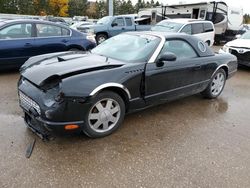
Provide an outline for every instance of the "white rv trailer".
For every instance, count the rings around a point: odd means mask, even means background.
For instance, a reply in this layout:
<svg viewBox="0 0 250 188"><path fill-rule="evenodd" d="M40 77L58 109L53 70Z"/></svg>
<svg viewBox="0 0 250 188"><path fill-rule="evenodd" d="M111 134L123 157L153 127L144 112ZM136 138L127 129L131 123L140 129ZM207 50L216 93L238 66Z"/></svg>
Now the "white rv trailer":
<svg viewBox="0 0 250 188"><path fill-rule="evenodd" d="M243 8L229 7L224 1L212 1L210 2L205 2L185 4L168 5L154 8L143 9L138 12L138 17L147 17L152 20L151 22L156 23L164 19L173 18L186 18L201 19L208 20L213 22L215 27L215 40L217 43L223 40L229 40L234 37L237 33L243 26Z"/></svg>

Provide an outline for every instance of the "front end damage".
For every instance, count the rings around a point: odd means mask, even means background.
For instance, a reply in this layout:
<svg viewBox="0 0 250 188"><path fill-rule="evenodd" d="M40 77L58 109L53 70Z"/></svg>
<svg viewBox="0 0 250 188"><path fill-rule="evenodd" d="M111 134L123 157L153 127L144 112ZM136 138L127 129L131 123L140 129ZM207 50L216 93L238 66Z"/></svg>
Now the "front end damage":
<svg viewBox="0 0 250 188"><path fill-rule="evenodd" d="M26 79L22 77L19 81L18 86L19 103L24 112L24 120L27 126L35 133L44 140L49 140L57 134L77 132L81 131L84 123L83 119L85 111L88 105L85 100L81 99L66 97L61 90L61 83L60 79L51 80L48 84L44 83L39 87L35 85Z"/></svg>

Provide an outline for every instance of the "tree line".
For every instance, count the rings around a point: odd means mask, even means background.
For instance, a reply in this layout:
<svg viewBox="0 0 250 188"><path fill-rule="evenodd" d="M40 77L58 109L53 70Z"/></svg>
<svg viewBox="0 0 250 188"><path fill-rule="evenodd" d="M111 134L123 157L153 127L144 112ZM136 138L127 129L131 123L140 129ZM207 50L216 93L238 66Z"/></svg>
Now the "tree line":
<svg viewBox="0 0 250 188"><path fill-rule="evenodd" d="M107 15L108 14L107 7L108 9L107 0L99 0L95 2L90 2L86 0L0 0L0 13L15 14L38 15L44 16L46 15L61 16L65 17L70 16L68 17L79 16L88 16L89 18L93 18L97 19ZM132 14L137 13L139 9L160 6L160 4L158 1L150 0L149 1L145 0L139 0L134 6L130 0L114 0L114 15L127 14Z"/></svg>
<svg viewBox="0 0 250 188"><path fill-rule="evenodd" d="M99 0L95 2L90 2L86 0L0 0L0 13L15 14L38 15L43 16L47 15L60 16L67 17L67 16L71 17L76 16L87 16L91 18L97 19L107 15L109 10L107 10L108 6L106 0ZM129 14L133 14L138 12L142 8L149 8L156 7L162 5L158 1L150 0L138 0L134 6L130 0L114 0L114 15ZM245 13L244 18L244 23L250 23L250 15Z"/></svg>
<svg viewBox="0 0 250 188"><path fill-rule="evenodd" d="M249 24L250 24L250 14L245 14L244 17L244 23Z"/></svg>

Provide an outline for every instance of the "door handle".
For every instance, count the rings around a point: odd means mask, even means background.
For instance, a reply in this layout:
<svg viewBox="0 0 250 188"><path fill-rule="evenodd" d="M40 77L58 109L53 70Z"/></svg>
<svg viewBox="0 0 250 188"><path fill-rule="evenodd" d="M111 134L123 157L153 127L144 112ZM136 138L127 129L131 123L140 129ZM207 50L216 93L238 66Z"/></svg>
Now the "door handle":
<svg viewBox="0 0 250 188"><path fill-rule="evenodd" d="M23 46L27 47L31 47L33 45L30 43L25 43L25 45Z"/></svg>
<svg viewBox="0 0 250 188"><path fill-rule="evenodd" d="M65 39L62 40L63 43L67 43L69 41Z"/></svg>
<svg viewBox="0 0 250 188"><path fill-rule="evenodd" d="M201 65L195 65L194 69L197 70L201 69Z"/></svg>
<svg viewBox="0 0 250 188"><path fill-rule="evenodd" d="M125 30L125 28L122 28L122 30Z"/></svg>

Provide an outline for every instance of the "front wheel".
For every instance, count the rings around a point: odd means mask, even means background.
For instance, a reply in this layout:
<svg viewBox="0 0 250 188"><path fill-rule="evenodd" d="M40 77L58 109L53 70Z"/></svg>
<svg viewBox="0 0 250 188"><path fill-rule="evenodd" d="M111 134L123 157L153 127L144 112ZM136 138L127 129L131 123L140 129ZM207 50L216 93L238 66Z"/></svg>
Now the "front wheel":
<svg viewBox="0 0 250 188"><path fill-rule="evenodd" d="M211 80L208 86L201 94L207 98L211 99L216 98L220 95L224 88L226 81L226 74L224 70L223 69L219 69L214 75Z"/></svg>
<svg viewBox="0 0 250 188"><path fill-rule="evenodd" d="M94 138L103 137L108 135L112 133L120 126L123 121L125 114L125 105L123 99L117 94L113 92L109 91L105 91L98 94L94 99L92 104L93 104L88 111L86 115L85 120L84 133L88 136Z"/></svg>
<svg viewBox="0 0 250 188"><path fill-rule="evenodd" d="M106 40L108 39L106 38L108 38L106 34L97 34L96 38L97 44L100 44Z"/></svg>

